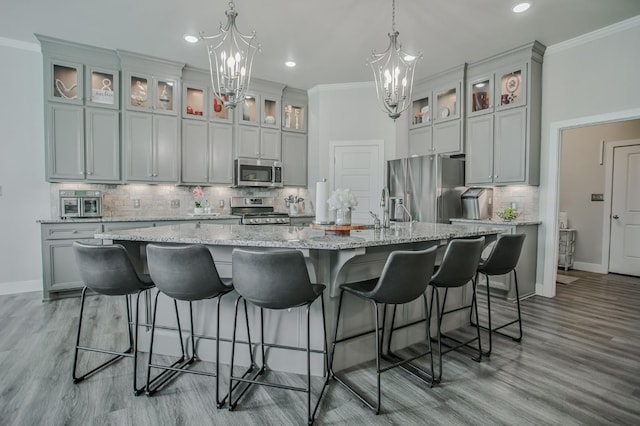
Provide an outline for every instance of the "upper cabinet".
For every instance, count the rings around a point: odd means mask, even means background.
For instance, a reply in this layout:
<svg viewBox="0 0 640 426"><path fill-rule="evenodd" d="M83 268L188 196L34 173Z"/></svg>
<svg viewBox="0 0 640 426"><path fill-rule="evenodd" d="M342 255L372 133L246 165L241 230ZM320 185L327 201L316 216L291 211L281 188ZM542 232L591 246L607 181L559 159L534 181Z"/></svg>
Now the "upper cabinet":
<svg viewBox="0 0 640 426"><path fill-rule="evenodd" d="M281 128L280 121L281 103L284 85L253 78L248 92L243 101L235 107L236 119L235 157L241 157L263 159L281 160Z"/></svg>
<svg viewBox="0 0 640 426"><path fill-rule="evenodd" d="M166 183L178 183L180 164L180 122L178 117L181 101L180 83L184 64L174 62L124 51L118 51L124 79L123 102L123 120L125 128L122 135L124 158L125 181L133 182Z"/></svg>
<svg viewBox="0 0 640 426"><path fill-rule="evenodd" d="M83 181L112 183L121 181L120 166L120 134L118 111L120 107L119 92L119 64L116 52L37 35L42 47L44 69L45 121L46 179L51 182L72 181Z"/></svg>
<svg viewBox="0 0 640 426"><path fill-rule="evenodd" d="M207 71L189 67L185 67L183 71L182 133L181 158L181 182L188 184L226 184L231 185L233 181L233 141L232 110L228 110L214 95L211 89L211 80Z"/></svg>
<svg viewBox="0 0 640 426"><path fill-rule="evenodd" d="M303 133L307 133L307 109L308 95L305 91L288 87L284 89L282 105L282 130L287 131Z"/></svg>
<svg viewBox="0 0 640 426"><path fill-rule="evenodd" d="M540 146L542 63L545 47L537 41L527 45L468 66L467 76L466 175L466 185L505 185L520 184L539 185L539 166Z"/></svg>
<svg viewBox="0 0 640 426"><path fill-rule="evenodd" d="M413 90L411 108L411 117L409 123L409 155L460 154L464 153L463 134L463 105L464 97L463 93L466 63L455 68L417 82Z"/></svg>

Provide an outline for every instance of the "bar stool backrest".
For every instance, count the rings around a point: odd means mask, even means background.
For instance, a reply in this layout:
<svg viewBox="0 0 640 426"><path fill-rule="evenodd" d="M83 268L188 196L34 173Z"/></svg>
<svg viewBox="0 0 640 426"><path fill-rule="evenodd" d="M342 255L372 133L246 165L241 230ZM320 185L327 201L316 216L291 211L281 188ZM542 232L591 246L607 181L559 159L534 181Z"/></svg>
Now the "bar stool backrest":
<svg viewBox="0 0 640 426"><path fill-rule="evenodd" d="M420 251L393 251L388 258L376 286L366 295L377 303L394 304L404 304L416 299L425 292L434 269L437 245L428 249Z"/></svg>
<svg viewBox="0 0 640 426"><path fill-rule="evenodd" d="M431 283L438 287L459 287L464 285L475 277L478 267L484 243L484 237L473 239L455 239L449 242L442 260L441 264L436 272L431 278Z"/></svg>
<svg viewBox="0 0 640 426"><path fill-rule="evenodd" d="M500 236L486 260L482 261L479 268L482 272L488 275L502 275L511 272L517 266L525 238L525 234L521 233L519 234L505 234Z"/></svg>
<svg viewBox="0 0 640 426"><path fill-rule="evenodd" d="M235 290L244 298L259 307L273 309L286 309L302 305L314 301L317 295L310 281L304 258L301 252L294 250L282 250L263 252L235 248L232 253L232 274Z"/></svg>
<svg viewBox="0 0 640 426"><path fill-rule="evenodd" d="M168 245L148 244L147 249L147 261L150 274L158 289L173 299L188 301L202 300L216 296L223 292L228 291L228 287L221 280L211 254L205 246L197 244L191 245Z"/></svg>
<svg viewBox="0 0 640 426"><path fill-rule="evenodd" d="M72 247L81 278L85 286L98 293L108 295L122 295L133 294L141 290L154 287L150 278L138 275L125 248L120 244L106 245L96 245L79 242L73 242Z"/></svg>

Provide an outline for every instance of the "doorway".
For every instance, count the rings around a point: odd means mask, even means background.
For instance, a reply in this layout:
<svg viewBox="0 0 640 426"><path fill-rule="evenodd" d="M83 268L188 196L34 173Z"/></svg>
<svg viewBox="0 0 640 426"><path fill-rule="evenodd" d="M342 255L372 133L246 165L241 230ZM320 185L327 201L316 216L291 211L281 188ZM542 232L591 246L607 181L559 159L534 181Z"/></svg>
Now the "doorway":
<svg viewBox="0 0 640 426"><path fill-rule="evenodd" d="M546 173L542 176L540 188L541 196L541 204L540 217L542 224L540 235L543 242L539 247L538 260L539 264L538 275L541 279L537 283L536 293L548 297L555 297L558 250L557 238L558 230L559 197L561 146L563 131L593 125L626 121L640 118L640 108L616 112L551 123L547 156L540 159L547 164Z"/></svg>

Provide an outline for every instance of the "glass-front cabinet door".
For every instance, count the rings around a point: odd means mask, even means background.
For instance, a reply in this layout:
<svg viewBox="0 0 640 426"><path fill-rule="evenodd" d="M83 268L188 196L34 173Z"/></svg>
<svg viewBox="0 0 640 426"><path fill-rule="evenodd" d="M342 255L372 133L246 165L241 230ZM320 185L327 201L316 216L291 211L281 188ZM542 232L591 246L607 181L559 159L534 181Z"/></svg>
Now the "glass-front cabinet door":
<svg viewBox="0 0 640 426"><path fill-rule="evenodd" d="M53 101L83 105L83 65L75 63L55 61L51 61L49 66L50 78L50 85L48 91L50 101Z"/></svg>
<svg viewBox="0 0 640 426"><path fill-rule="evenodd" d="M411 117L410 128L420 127L431 123L432 119L431 102L431 93L422 96L418 95L412 102L411 113Z"/></svg>
<svg viewBox="0 0 640 426"><path fill-rule="evenodd" d="M460 117L459 108L458 95L460 90L459 85L451 87L447 87L434 91L434 95L433 97L435 101L434 116L433 118L435 122L446 121Z"/></svg>
<svg viewBox="0 0 640 426"><path fill-rule="evenodd" d="M230 110L223 105L226 100L226 96L224 94L222 99L217 98L213 92L214 91L210 91L211 95L210 112L210 117L213 121L231 123L233 116Z"/></svg>
<svg viewBox="0 0 640 426"><path fill-rule="evenodd" d="M527 101L527 90L526 65L508 68L502 70L496 74L496 105L499 110L526 105Z"/></svg>
<svg viewBox="0 0 640 426"><path fill-rule="evenodd" d="M128 109L159 113L169 114L173 115L177 113L177 105L176 92L178 87L177 80L168 78L155 78L147 74L134 72L128 72L126 75L125 92L125 106Z"/></svg>
<svg viewBox="0 0 640 426"><path fill-rule="evenodd" d="M293 103L286 103L284 106L284 112L283 121L282 125L284 130L288 130L299 131L303 132L306 131L306 110L304 106L292 104Z"/></svg>
<svg viewBox="0 0 640 426"><path fill-rule="evenodd" d="M177 104L175 101L175 94L177 86L176 81L172 79L159 78L154 80L155 95L154 98L154 112L167 113L172 114L176 112ZM203 112L201 108L199 112Z"/></svg>
<svg viewBox="0 0 640 426"><path fill-rule="evenodd" d="M255 95L248 94L243 101L239 103L236 107L238 111L238 123L240 124L259 125L259 108L258 97Z"/></svg>
<svg viewBox="0 0 640 426"><path fill-rule="evenodd" d="M489 76L477 78L470 81L468 93L469 98L468 101L469 108L468 112L469 116L493 112L494 101L493 98L493 76L489 74Z"/></svg>
<svg viewBox="0 0 640 426"><path fill-rule="evenodd" d="M261 126L268 127L279 128L279 121L280 102L276 96L262 95L262 117Z"/></svg>
<svg viewBox="0 0 640 426"><path fill-rule="evenodd" d="M120 94L118 72L114 70L108 70L87 66L86 72L87 92L85 96L87 105L98 107L115 109L119 109L119 92Z"/></svg>
<svg viewBox="0 0 640 426"><path fill-rule="evenodd" d="M151 77L147 75L141 74L128 73L126 78L125 89L125 104L127 109L142 110L151 110L152 105L149 101L151 93L149 92L152 90Z"/></svg>
<svg viewBox="0 0 640 426"><path fill-rule="evenodd" d="M208 103L206 99L207 95L207 91L205 87L194 85L187 83L183 83L183 103L182 114L183 118L206 120L208 115L206 108Z"/></svg>

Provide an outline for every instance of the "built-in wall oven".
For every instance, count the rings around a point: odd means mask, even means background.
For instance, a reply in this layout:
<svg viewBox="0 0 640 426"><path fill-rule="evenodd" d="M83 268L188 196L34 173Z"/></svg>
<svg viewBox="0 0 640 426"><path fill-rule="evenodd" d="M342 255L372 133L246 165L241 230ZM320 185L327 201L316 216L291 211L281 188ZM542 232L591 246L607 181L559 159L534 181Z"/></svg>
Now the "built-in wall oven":
<svg viewBox="0 0 640 426"><path fill-rule="evenodd" d="M59 190L60 210L60 218L93 218L102 216L102 192L99 190Z"/></svg>
<svg viewBox="0 0 640 426"><path fill-rule="evenodd" d="M282 172L282 163L278 161L246 158L239 158L235 160L234 169L234 185L241 187L245 186L254 187L283 187Z"/></svg>

